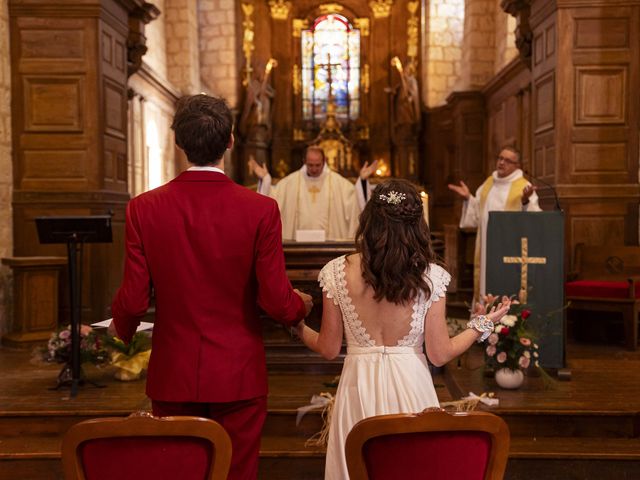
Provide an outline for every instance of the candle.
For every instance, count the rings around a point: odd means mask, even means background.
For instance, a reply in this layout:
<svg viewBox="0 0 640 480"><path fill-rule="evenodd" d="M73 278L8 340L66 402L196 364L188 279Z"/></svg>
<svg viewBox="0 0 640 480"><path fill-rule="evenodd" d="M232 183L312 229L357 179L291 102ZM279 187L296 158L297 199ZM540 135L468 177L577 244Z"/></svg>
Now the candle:
<svg viewBox="0 0 640 480"><path fill-rule="evenodd" d="M428 195L425 191L421 191L420 194L422 202L423 208L423 215L426 223L429 225L429 221L428 200Z"/></svg>

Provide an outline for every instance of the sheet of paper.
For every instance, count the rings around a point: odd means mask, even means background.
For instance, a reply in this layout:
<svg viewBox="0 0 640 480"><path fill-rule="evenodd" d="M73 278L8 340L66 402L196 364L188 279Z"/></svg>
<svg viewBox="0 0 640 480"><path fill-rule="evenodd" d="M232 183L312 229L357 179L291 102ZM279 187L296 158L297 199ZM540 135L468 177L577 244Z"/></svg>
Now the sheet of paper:
<svg viewBox="0 0 640 480"><path fill-rule="evenodd" d="M147 322L141 322L136 331L138 332L147 330L151 330L153 327L153 323ZM92 327L102 327L107 328L110 324L112 320L112 318L110 318L105 320L91 324Z"/></svg>

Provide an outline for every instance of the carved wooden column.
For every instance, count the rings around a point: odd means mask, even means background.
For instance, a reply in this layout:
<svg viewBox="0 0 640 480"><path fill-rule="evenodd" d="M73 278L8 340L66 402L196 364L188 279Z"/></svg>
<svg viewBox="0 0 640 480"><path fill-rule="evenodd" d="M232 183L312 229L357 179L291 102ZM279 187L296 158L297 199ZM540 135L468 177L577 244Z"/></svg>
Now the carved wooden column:
<svg viewBox="0 0 640 480"><path fill-rule="evenodd" d="M159 14L153 5L140 0L87 0L80 2L41 0L9 0L12 73L12 112L14 179L13 209L14 213L14 254L18 256L65 255L65 246L39 245L33 218L43 215L80 215L113 213L113 245L87 245L84 268L83 322L104 319L121 277L125 207L129 197L127 187L127 77L135 70L144 51L144 24Z"/></svg>
<svg viewBox="0 0 640 480"><path fill-rule="evenodd" d="M529 21L531 10L531 0L502 0L501 6L504 11L516 18L515 43L519 51L520 57L529 68L531 68L531 50L533 35Z"/></svg>

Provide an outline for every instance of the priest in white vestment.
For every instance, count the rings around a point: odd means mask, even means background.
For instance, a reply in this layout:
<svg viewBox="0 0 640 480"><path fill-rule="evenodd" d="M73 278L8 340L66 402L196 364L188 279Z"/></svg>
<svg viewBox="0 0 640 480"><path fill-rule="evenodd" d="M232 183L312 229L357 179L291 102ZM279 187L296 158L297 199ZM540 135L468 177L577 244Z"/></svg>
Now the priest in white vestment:
<svg viewBox="0 0 640 480"><path fill-rule="evenodd" d="M541 211L535 191L536 187L532 186L523 176L523 172L520 168L520 153L515 148L508 146L503 148L497 158L496 169L477 190L475 196L471 195L470 190L462 180L459 185L449 184L448 188L461 196L464 200L460 224L460 228L477 228L474 267L474 301L481 301L486 294L486 242L488 217L489 211ZM496 295L503 292L488 292Z"/></svg>
<svg viewBox="0 0 640 480"><path fill-rule="evenodd" d="M328 167L322 148L314 146L307 148L302 168L281 179L276 185L272 185L272 179L266 168L253 160L249 162L250 168L259 177L258 192L265 195L269 195L277 201L281 212L283 231L283 239L289 240L295 239L296 230L325 230L326 240L353 240L358 226L359 215L365 205L370 189L368 179L375 170L378 162L366 163L360 171L360 177L355 185Z"/></svg>

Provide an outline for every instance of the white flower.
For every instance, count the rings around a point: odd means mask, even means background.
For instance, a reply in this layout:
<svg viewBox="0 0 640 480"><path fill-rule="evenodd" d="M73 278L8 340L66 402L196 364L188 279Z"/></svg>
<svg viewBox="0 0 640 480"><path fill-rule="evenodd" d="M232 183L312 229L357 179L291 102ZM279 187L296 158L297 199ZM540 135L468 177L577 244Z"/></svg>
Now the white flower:
<svg viewBox="0 0 640 480"><path fill-rule="evenodd" d="M540 357L539 356L538 352L533 352L533 356L536 358Z"/></svg>
<svg viewBox="0 0 640 480"><path fill-rule="evenodd" d="M529 358L531 357L531 355L529 351L527 350L526 349L523 353L524 357Z"/></svg>
<svg viewBox="0 0 640 480"><path fill-rule="evenodd" d="M493 333L489 335L488 339L488 343L491 345L495 345L498 343L499 339L498 335L495 333Z"/></svg>
<svg viewBox="0 0 640 480"><path fill-rule="evenodd" d="M535 367L539 367L539 363L537 359L534 363Z"/></svg>
<svg viewBox="0 0 640 480"><path fill-rule="evenodd" d="M513 327L516 323L518 318L514 315L506 315L499 321L504 325L509 327Z"/></svg>
<svg viewBox="0 0 640 480"><path fill-rule="evenodd" d="M533 343L533 347L536 349L540 348L539 347L536 343Z"/></svg>

